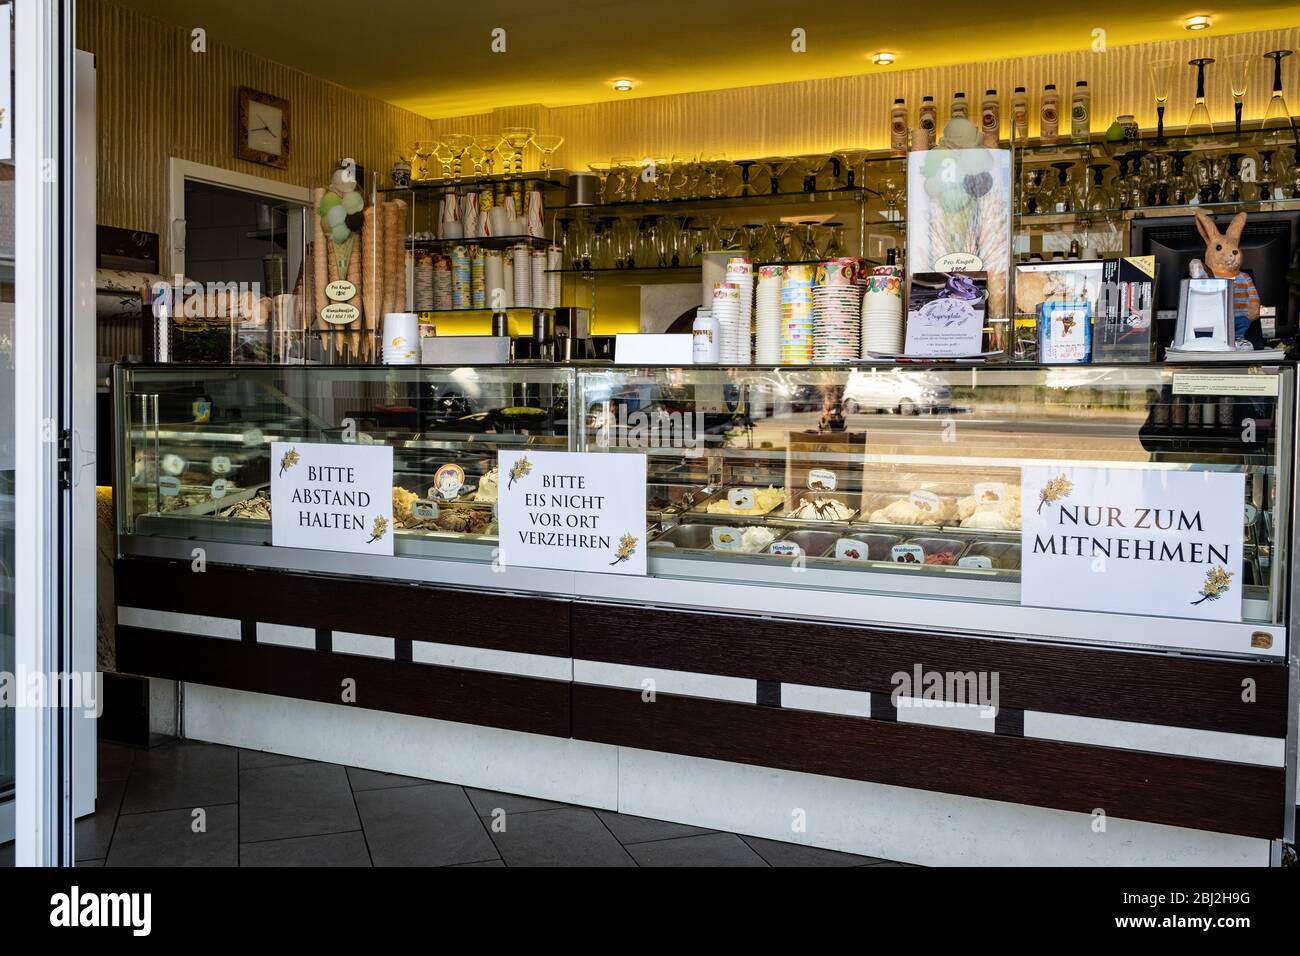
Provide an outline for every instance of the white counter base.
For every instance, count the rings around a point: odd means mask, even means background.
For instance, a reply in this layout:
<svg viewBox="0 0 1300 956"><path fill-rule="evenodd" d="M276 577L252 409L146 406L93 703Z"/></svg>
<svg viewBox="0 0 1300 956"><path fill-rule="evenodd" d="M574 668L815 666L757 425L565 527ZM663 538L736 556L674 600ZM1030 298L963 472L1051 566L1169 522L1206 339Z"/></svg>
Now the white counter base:
<svg viewBox="0 0 1300 956"><path fill-rule="evenodd" d="M1097 833L1090 815L653 752L197 685L184 685L184 734L193 739L618 811L641 816L924 865L1103 866L1268 866L1271 844L1265 840L1117 819L1106 820L1106 833Z"/></svg>

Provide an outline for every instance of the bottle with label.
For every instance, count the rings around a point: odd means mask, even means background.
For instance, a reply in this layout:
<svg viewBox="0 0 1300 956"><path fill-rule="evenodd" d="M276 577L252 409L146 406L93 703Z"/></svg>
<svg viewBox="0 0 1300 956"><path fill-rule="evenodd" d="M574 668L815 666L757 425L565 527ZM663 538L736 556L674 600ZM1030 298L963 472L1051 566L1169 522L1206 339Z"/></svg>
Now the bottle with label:
<svg viewBox="0 0 1300 956"><path fill-rule="evenodd" d="M1071 110L1071 128L1072 138L1079 140L1086 140L1090 133L1090 94L1087 81L1081 80L1076 82L1072 99Z"/></svg>
<svg viewBox="0 0 1300 956"><path fill-rule="evenodd" d="M698 310L692 327L693 339L693 364L718 364L720 360L720 323L709 311Z"/></svg>
<svg viewBox="0 0 1300 956"><path fill-rule="evenodd" d="M1000 139L1001 119L1000 100L996 89L988 89L986 93L982 104L981 119L981 130L987 136L991 134Z"/></svg>
<svg viewBox="0 0 1300 956"><path fill-rule="evenodd" d="M927 139L926 148L932 148L935 144L935 128L937 120L937 112L933 96L924 96L919 112L919 126L925 132Z"/></svg>
<svg viewBox="0 0 1300 956"><path fill-rule="evenodd" d="M1028 139L1029 122L1028 117L1028 100L1026 88L1022 86L1017 86L1014 91L1012 109L1012 139L1022 143Z"/></svg>
<svg viewBox="0 0 1300 956"><path fill-rule="evenodd" d="M1040 141L1045 144L1055 143L1059 132L1059 95L1055 84L1045 84L1040 104Z"/></svg>
<svg viewBox="0 0 1300 956"><path fill-rule="evenodd" d="M891 149L897 153L903 153L907 151L908 141L908 125L906 105L904 99L900 97L895 99L891 113Z"/></svg>
<svg viewBox="0 0 1300 956"><path fill-rule="evenodd" d="M950 119L956 119L958 118L969 119L969 106L967 102L965 92L955 92L951 106L950 113Z"/></svg>

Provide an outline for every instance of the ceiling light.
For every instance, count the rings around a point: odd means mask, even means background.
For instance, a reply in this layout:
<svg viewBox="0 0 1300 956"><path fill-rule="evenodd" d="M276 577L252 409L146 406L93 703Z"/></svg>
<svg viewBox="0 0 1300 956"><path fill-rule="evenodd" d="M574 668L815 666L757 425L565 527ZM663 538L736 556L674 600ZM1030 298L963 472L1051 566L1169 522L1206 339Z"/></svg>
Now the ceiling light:
<svg viewBox="0 0 1300 956"><path fill-rule="evenodd" d="M1188 31L1198 31L1208 29L1211 25L1211 20L1209 16L1201 15L1187 17L1183 24Z"/></svg>
<svg viewBox="0 0 1300 956"><path fill-rule="evenodd" d="M895 62L896 58L895 54L887 52L879 52L872 55L872 61L875 65L882 66L886 66L891 65Z"/></svg>
<svg viewBox="0 0 1300 956"><path fill-rule="evenodd" d="M612 86L616 92L628 92L632 90L634 86L633 80L628 79L620 79L613 81Z"/></svg>

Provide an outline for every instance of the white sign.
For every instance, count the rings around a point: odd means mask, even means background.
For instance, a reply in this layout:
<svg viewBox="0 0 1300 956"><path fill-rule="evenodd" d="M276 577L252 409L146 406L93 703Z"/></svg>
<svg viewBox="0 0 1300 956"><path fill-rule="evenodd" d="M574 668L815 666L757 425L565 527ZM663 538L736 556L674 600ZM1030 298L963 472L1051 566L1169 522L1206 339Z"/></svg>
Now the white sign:
<svg viewBox="0 0 1300 956"><path fill-rule="evenodd" d="M1173 471L1152 469L1033 465L1022 468L1023 513L1021 603L1027 605L1240 622L1242 609L1244 476L1240 474Z"/></svg>
<svg viewBox="0 0 1300 956"><path fill-rule="evenodd" d="M646 456L642 454L542 452L527 450L498 452L498 467L501 478L498 503L499 535L502 565L641 575L646 574Z"/></svg>
<svg viewBox="0 0 1300 956"><path fill-rule="evenodd" d="M392 475L393 459L390 446L374 445L272 442L271 483L273 542L274 546L393 555Z"/></svg>

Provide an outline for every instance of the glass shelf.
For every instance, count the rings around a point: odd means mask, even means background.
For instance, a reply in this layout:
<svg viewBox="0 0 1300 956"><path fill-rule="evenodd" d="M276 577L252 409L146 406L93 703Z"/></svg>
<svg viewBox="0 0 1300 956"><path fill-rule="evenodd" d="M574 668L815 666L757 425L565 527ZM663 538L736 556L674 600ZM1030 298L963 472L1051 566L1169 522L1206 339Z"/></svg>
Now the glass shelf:
<svg viewBox="0 0 1300 956"><path fill-rule="evenodd" d="M553 169L546 173L539 171L527 171L520 175L463 176L459 179L412 179L408 186L398 187L385 187L378 191L386 193L399 193L413 191L479 190L488 186L520 184L535 184L542 188L562 190L567 188L568 170Z"/></svg>
<svg viewBox="0 0 1300 956"><path fill-rule="evenodd" d="M571 268L544 270L548 273L581 275L596 274L615 274L638 275L668 273L682 273L699 272L702 267L699 263L686 265L660 266L607 267L575 269ZM751 263L755 269L765 266L815 265L826 260L795 260L761 261ZM718 252L730 255L741 256L745 255L745 250L718 250ZM879 265L883 264L866 258L868 264Z"/></svg>
<svg viewBox="0 0 1300 956"><path fill-rule="evenodd" d="M1096 134L1087 142L1076 142L1065 136L1053 144L1045 144L1033 139L1011 144L1011 149L1026 158L1036 157L1068 159L1072 156L1082 158L1100 155L1113 156L1140 150L1151 151L1187 150L1192 151L1212 151L1273 149L1298 146L1296 128L1274 130L1244 129L1238 137L1233 124L1219 124L1214 133L1190 135L1174 131L1159 137L1152 130L1144 131L1135 139L1106 141L1103 134Z"/></svg>
<svg viewBox="0 0 1300 956"><path fill-rule="evenodd" d="M743 196L695 197L660 200L647 199L610 201L591 205L565 205L551 208L554 212L603 211L616 212L638 210L650 211L660 210L732 208L753 205L790 205L854 201L865 202L867 195L876 193L864 187L857 186L850 188L844 187L811 191L768 193Z"/></svg>
<svg viewBox="0 0 1300 956"><path fill-rule="evenodd" d="M1285 211L1300 210L1300 199L1287 199L1275 200L1245 200L1234 202L1204 203L1193 205L1177 205L1147 206L1125 209L1118 208L1078 212L1016 213L1014 218L1019 223L1028 227L1039 227L1119 220L1128 221L1133 219L1174 217L1192 215L1194 210L1198 209L1217 214L1234 213L1238 211Z"/></svg>
<svg viewBox="0 0 1300 956"><path fill-rule="evenodd" d="M523 235L521 236L495 236L449 239L407 239L407 248L436 250L450 248L460 245L468 246L472 245L492 249L506 248L521 244L543 248L551 243L546 237Z"/></svg>

